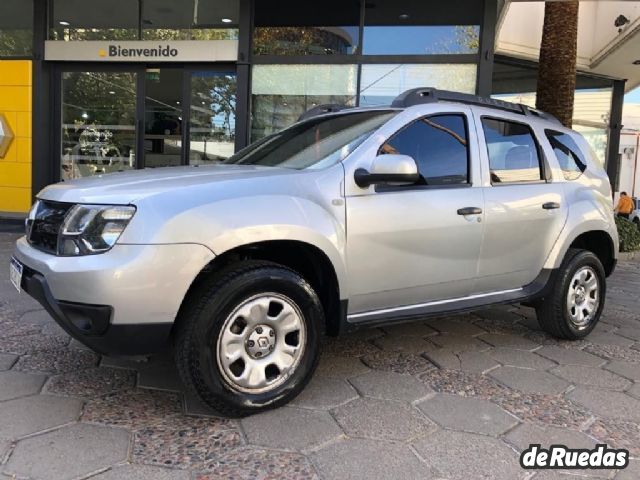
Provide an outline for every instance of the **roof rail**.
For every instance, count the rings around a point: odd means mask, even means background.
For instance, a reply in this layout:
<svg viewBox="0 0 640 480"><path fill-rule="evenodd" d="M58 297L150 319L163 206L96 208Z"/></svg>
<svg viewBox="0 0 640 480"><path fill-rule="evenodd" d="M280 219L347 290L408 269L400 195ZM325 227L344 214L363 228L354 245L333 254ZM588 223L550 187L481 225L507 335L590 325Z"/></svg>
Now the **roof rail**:
<svg viewBox="0 0 640 480"><path fill-rule="evenodd" d="M536 116L543 119L561 124L561 122L553 115L549 113L524 105L522 105L525 110L526 114Z"/></svg>
<svg viewBox="0 0 640 480"><path fill-rule="evenodd" d="M314 107L304 112L299 116L298 121L300 121L320 115L328 113L338 112L345 109L352 108L352 107L344 105L334 104L323 104Z"/></svg>
<svg viewBox="0 0 640 480"><path fill-rule="evenodd" d="M550 114L529 107L525 105L463 93L453 91L441 90L430 87L421 87L408 90L402 93L394 99L391 105L392 107L405 108L411 106L420 104L435 103L442 101L447 101L481 106L485 107L498 109L524 115L532 115L560 123L555 117Z"/></svg>

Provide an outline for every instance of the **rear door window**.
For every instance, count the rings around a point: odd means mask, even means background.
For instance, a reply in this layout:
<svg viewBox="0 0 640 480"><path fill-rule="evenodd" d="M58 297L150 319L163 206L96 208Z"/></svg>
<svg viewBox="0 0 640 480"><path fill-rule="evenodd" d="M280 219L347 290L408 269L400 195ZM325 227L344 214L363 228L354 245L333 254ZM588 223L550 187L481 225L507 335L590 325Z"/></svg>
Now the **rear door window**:
<svg viewBox="0 0 640 480"><path fill-rule="evenodd" d="M491 180L492 184L503 184L542 181L544 178L542 164L537 144L530 126L523 124L506 120L483 117L482 122L489 160Z"/></svg>

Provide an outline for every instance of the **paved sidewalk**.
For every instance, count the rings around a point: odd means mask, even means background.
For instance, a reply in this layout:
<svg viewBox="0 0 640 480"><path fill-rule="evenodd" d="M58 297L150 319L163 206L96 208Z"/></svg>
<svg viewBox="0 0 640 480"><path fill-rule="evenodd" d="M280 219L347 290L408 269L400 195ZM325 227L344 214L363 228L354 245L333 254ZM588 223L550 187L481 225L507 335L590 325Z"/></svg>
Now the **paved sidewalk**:
<svg viewBox="0 0 640 480"><path fill-rule="evenodd" d="M630 450L633 457L640 458L640 262L623 262L610 280L608 300L602 322L585 342L559 342L540 331L532 309L511 306L384 329L370 330L328 341L319 370L307 389L289 406L239 421L213 417L195 399L182 395L182 386L170 359L161 357L138 361L101 358L68 337L33 300L12 290L6 275L0 275L0 470L7 478L124 480L131 479L175 480L250 479L444 479L455 480L498 479L573 480L577 477L555 472L526 472L519 467L518 452L532 443L588 448L599 442ZM16 234L0 234L0 267L7 264ZM640 460L633 460L631 466L614 477L619 480L640 478ZM613 479L615 471L573 471L574 475Z"/></svg>

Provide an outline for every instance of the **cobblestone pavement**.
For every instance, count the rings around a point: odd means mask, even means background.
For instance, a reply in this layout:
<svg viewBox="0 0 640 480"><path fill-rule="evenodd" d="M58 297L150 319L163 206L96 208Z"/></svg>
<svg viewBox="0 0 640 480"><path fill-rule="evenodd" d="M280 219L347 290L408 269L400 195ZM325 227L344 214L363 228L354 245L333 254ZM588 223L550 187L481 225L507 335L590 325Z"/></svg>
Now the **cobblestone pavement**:
<svg viewBox="0 0 640 480"><path fill-rule="evenodd" d="M526 472L519 467L518 452L532 443L588 448L598 442L629 449L636 459L640 455L640 263L622 262L609 284L608 302L601 323L585 342L558 341L540 331L532 309L507 305L470 314L360 332L327 342L320 367L308 388L289 406L238 421L211 416L196 399L186 396L169 358L125 359L102 358L69 339L33 300L12 290L5 275L0 277L0 471L8 478L121 480L132 479L338 479L433 478L454 480L497 479L573 480L577 477L555 472ZM626 471L572 471L574 475L622 479L640 479L640 460L633 460ZM0 265L7 265L15 235L0 234Z"/></svg>

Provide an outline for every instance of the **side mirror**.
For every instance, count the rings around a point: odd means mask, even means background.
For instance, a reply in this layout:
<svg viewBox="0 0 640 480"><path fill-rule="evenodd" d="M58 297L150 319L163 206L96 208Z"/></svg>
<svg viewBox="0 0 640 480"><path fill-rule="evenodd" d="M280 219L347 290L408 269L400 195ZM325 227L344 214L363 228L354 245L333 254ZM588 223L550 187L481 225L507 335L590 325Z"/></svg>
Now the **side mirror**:
<svg viewBox="0 0 640 480"><path fill-rule="evenodd" d="M379 155L374 159L371 172L363 168L358 168L354 173L354 179L357 185L362 188L366 188L374 184L409 185L416 183L420 178L417 165L414 159L408 155L392 154Z"/></svg>

